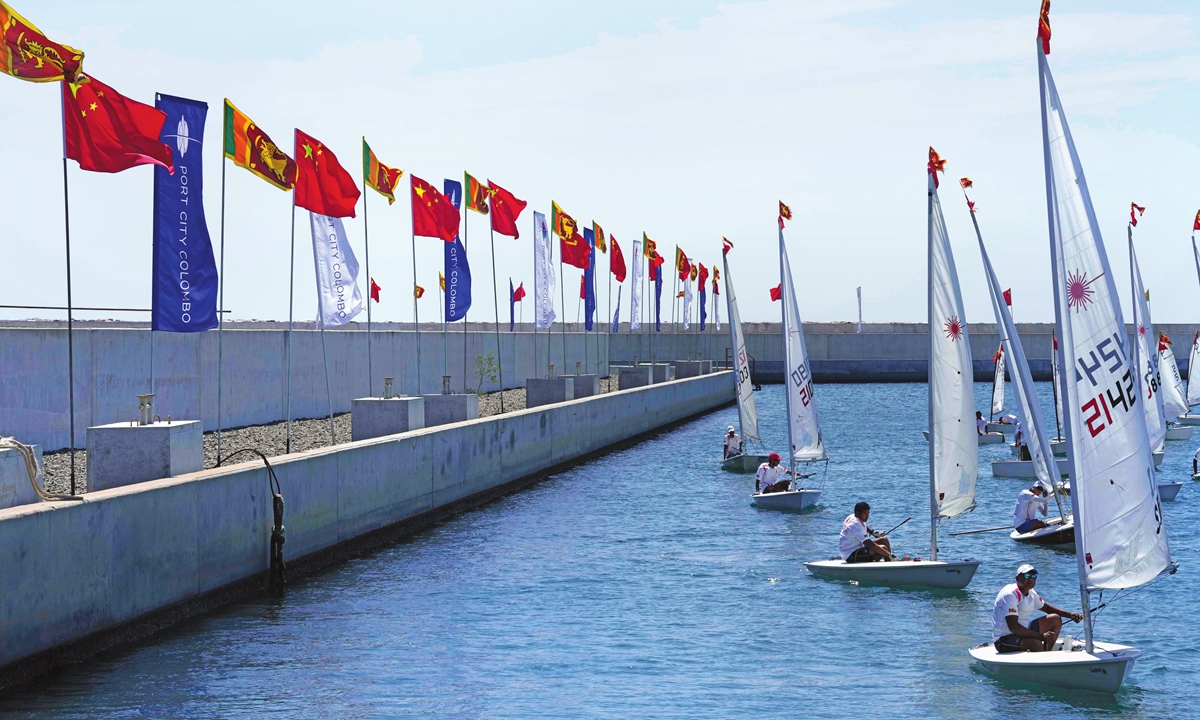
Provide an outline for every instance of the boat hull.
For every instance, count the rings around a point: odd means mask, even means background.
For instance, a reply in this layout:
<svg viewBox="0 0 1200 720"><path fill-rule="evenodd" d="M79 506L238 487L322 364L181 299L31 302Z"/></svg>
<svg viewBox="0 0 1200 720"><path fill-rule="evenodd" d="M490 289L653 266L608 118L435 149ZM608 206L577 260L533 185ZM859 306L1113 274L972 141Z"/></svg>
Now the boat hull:
<svg viewBox="0 0 1200 720"><path fill-rule="evenodd" d="M1005 436L1001 433L989 433L982 435L977 435L978 443L980 445L1000 444L1005 442ZM924 437L928 442L929 439L929 430L923 430L922 432Z"/></svg>
<svg viewBox="0 0 1200 720"><path fill-rule="evenodd" d="M1182 481L1177 482L1159 483L1158 488L1161 501L1174 501L1183 485Z"/></svg>
<svg viewBox="0 0 1200 720"><path fill-rule="evenodd" d="M1015 432L1016 427L1016 423L988 423L985 430L989 433L994 432L998 432L1006 434Z"/></svg>
<svg viewBox="0 0 1200 720"><path fill-rule="evenodd" d="M1035 478L1037 477L1032 460L994 460L992 464L992 474L996 477ZM1055 458L1056 465L1060 476L1067 476L1069 467L1066 458Z"/></svg>
<svg viewBox="0 0 1200 720"><path fill-rule="evenodd" d="M1055 456L1064 457L1067 452L1065 440L1052 440L1050 443L1051 451ZM1020 456L1020 448L1013 442L1010 446L1010 450L1014 458Z"/></svg>
<svg viewBox="0 0 1200 720"><path fill-rule="evenodd" d="M1157 469L1161 464L1165 456L1165 451L1154 451L1152 457L1153 457L1154 467Z"/></svg>
<svg viewBox="0 0 1200 720"><path fill-rule="evenodd" d="M1179 416L1176 420L1180 425L1191 426L1200 426L1200 415L1186 414L1188 415Z"/></svg>
<svg viewBox="0 0 1200 720"><path fill-rule="evenodd" d="M1167 428L1165 439L1169 441L1182 441L1189 440L1192 436L1194 427L1187 425L1178 425Z"/></svg>
<svg viewBox="0 0 1200 720"><path fill-rule="evenodd" d="M768 455L750 454L743 454L722 461L722 469L729 472L744 474L752 473L756 472L760 465L768 461Z"/></svg>
<svg viewBox="0 0 1200 720"><path fill-rule="evenodd" d="M1082 643L1076 642L1073 650L1056 649L1049 652L1030 652L998 653L992 642L969 649L969 654L987 672L1009 679L1067 689L1113 694L1117 692L1142 652L1134 648L1113 643L1094 642L1094 653L1083 652ZM1061 641L1056 648L1063 647Z"/></svg>
<svg viewBox="0 0 1200 720"><path fill-rule="evenodd" d="M1010 532L1010 538L1019 543L1049 546L1074 544L1075 540L1075 531L1072 518L1063 524L1058 524L1062 518L1054 517L1045 519L1047 526L1025 533L1018 533L1015 529Z"/></svg>
<svg viewBox="0 0 1200 720"><path fill-rule="evenodd" d="M806 562L804 567L814 575L831 579L852 581L862 584L893 586L913 586L952 589L963 589L970 583L981 561L971 559L946 561L906 561L855 563L851 564L841 560Z"/></svg>
<svg viewBox="0 0 1200 720"><path fill-rule="evenodd" d="M756 494L751 497L753 505L763 509L791 512L800 512L813 507L817 504L821 494L821 490L801 489L767 494Z"/></svg>

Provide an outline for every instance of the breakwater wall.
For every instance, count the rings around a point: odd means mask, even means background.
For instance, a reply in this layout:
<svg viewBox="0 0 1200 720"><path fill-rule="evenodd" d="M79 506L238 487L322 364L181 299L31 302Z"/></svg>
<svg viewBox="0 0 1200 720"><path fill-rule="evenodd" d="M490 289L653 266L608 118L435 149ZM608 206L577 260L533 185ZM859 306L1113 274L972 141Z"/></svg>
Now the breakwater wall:
<svg viewBox="0 0 1200 720"><path fill-rule="evenodd" d="M371 335L370 378L365 324L352 323L348 328L326 331L333 411L348 412L353 398L381 392L383 376L395 377L396 392L411 394L422 393L440 392L443 374L450 374L452 391L497 390L500 382L478 379L475 357L496 351L496 334L491 324L452 325L444 335L439 324L422 324L418 365L417 334L411 324L376 324ZM562 374L576 371L608 373L608 365L700 358L722 362L732 354L727 327L685 330L665 325L657 336L644 329L631 334L623 323L618 334L585 333L575 324L535 333L531 324L520 325L514 333L503 323L499 335L505 388L523 387L526 377L544 377L548 361ZM0 432L53 451L69 445L65 323L40 321L0 322ZM87 426L128 420L136 415L136 395L150 390L150 334L146 324L89 321L77 324L75 342L76 447L84 447ZM804 330L815 382L925 382L927 375L928 339L925 323L865 323L860 334L853 323L808 323ZM285 418L287 342L285 322L229 322L223 341L222 427L238 427L278 421ZM217 332L186 334L155 333L155 409L163 418L201 419L206 432L217 428ZM319 417L327 413L321 335L309 324L298 324L293 337L293 418ZM780 323L745 323L744 331L757 383L781 382L783 363ZM1017 326L1035 379L1049 379L1053 325L1030 323ZM999 340L994 323L969 326L976 380L991 379ZM1177 360L1186 378L1190 343L1200 325L1156 325L1174 341Z"/></svg>
<svg viewBox="0 0 1200 720"><path fill-rule="evenodd" d="M273 503L265 467L257 461L87 494L81 502L38 503L0 511L0 638L0 685L8 684L207 609L232 596L261 588L268 568ZM339 548L359 549L380 533L399 527L408 529L519 487L599 451L639 440L656 430L733 402L732 375L725 372L280 457L272 459L286 503L284 554L291 572L320 561Z"/></svg>

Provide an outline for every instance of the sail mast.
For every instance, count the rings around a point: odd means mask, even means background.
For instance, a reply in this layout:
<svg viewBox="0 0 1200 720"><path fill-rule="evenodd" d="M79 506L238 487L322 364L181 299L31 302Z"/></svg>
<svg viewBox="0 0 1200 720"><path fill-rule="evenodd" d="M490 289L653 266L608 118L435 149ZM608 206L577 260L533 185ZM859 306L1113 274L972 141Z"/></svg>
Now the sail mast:
<svg viewBox="0 0 1200 720"><path fill-rule="evenodd" d="M933 243L933 197L935 186L936 170L930 167L929 171L927 191L927 315L930 349L927 387L928 401L928 424L930 439L928 445L929 463L930 515L930 561L937 561L937 528L938 504L936 481L936 453L938 429L934 421L933 375L936 358L936 338L935 334L939 318L935 317L933 290L934 280Z"/></svg>
<svg viewBox="0 0 1200 720"><path fill-rule="evenodd" d="M791 364L791 360L788 356L789 352L789 333L787 313L787 303L792 302L790 282L785 277L785 269L784 264L786 256L784 247L783 224L782 217L780 217L778 234L779 238L779 257L781 300L781 327L785 358L785 371ZM792 472L793 482L795 481L795 460L793 452L794 446L792 427L792 412L789 388L789 378L785 376L785 408L787 415L788 443L788 463Z"/></svg>

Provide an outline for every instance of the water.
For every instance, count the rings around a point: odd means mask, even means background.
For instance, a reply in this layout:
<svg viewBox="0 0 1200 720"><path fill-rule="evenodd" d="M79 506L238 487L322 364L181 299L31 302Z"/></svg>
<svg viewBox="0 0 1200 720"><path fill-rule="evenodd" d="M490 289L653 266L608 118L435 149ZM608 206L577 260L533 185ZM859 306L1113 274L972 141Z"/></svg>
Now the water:
<svg viewBox="0 0 1200 720"><path fill-rule="evenodd" d="M1200 702L1200 631L1191 621L1189 603L1196 593L1197 542L1189 530L1200 496L1188 477L1195 442L1171 443L1160 476L1189 483L1163 510L1181 572L1102 612L1096 636L1135 645L1147 652L1116 699L1054 692L999 681L972 669L966 648L990 639L991 600L1024 561L1040 569L1039 591L1054 604L1079 607L1073 553L1019 546L1002 532L942 539L943 556L985 560L967 591L941 592L859 587L810 577L801 562L835 555L839 525L858 499L872 502L872 526L882 529L915 516L895 537L899 550L924 554L928 539L928 510L925 385L823 385L816 388L832 460L820 509L801 516L755 510L748 503L754 479L717 470L720 438L737 413L730 407L586 465L293 586L283 599L265 598L234 604L0 697L0 712L13 717L236 717L687 718L838 717L864 713L881 718L1044 716L1049 717L1186 717ZM1015 497L1027 481L991 478L990 460L1007 456L1008 446L982 447L978 508L946 531L1009 524ZM774 448L784 444L782 387L769 385L757 395L764 434ZM977 406L986 408L990 384L976 385ZM1045 407L1053 418L1048 384L1041 384Z"/></svg>

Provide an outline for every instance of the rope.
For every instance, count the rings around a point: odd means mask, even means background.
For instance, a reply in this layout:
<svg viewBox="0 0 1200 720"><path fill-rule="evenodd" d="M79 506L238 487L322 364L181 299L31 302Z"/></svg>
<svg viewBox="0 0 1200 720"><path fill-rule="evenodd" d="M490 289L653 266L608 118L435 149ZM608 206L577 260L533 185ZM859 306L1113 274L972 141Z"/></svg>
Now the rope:
<svg viewBox="0 0 1200 720"><path fill-rule="evenodd" d="M286 584L286 569L283 557L283 546L286 540L283 522L285 504L278 478L266 455L254 448L245 448L229 454L217 463L218 467L237 455L246 452L253 453L263 460L269 475L268 482L273 495L272 500L274 521L270 541L270 566L268 588L273 593L282 594Z"/></svg>
<svg viewBox="0 0 1200 720"><path fill-rule="evenodd" d="M1146 588L1167 576L1173 575L1178 569L1178 562L1173 562L1155 577L1148 582L1139 587L1132 589L1127 588L1118 590L1113 598L1107 602L1103 602L1103 589L1099 594L1099 604L1095 607L1089 609L1092 619L1093 628L1094 628L1096 620L1101 611L1111 604L1127 598Z"/></svg>
<svg viewBox="0 0 1200 720"><path fill-rule="evenodd" d="M40 500L48 502L54 501L75 500L82 501L82 497L78 495L61 495L49 493L43 486L44 473L42 468L38 465L35 451L32 447L21 443L10 437L0 437L0 449L14 449L22 456L31 485Z"/></svg>

